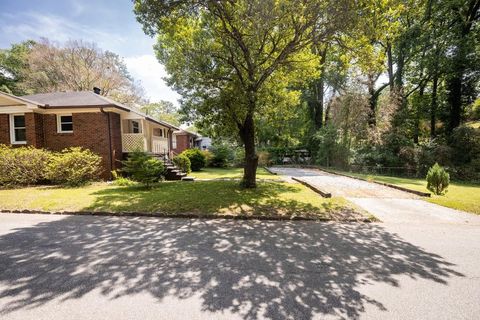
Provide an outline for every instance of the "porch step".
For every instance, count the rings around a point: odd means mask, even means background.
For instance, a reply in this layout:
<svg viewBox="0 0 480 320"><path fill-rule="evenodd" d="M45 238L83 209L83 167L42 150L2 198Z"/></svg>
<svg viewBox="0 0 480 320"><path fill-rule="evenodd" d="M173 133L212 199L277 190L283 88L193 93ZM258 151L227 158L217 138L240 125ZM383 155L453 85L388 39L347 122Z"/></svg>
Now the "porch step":
<svg viewBox="0 0 480 320"><path fill-rule="evenodd" d="M184 176L186 177L182 177L181 180L182 181L192 182L195 181L195 178L191 176Z"/></svg>

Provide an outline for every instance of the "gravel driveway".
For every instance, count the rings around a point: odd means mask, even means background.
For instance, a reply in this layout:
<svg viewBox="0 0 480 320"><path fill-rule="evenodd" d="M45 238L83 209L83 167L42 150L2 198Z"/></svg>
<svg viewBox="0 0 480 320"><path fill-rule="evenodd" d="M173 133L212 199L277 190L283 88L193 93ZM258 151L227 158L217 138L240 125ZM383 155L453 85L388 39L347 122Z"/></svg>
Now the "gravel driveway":
<svg viewBox="0 0 480 320"><path fill-rule="evenodd" d="M283 167L273 167L269 170L288 177L295 177L300 179L309 184L313 185L321 190L332 194L332 196L363 198L386 198L409 199L414 199L419 198L415 195L381 185L347 177L331 174L323 171L312 169L291 168Z"/></svg>

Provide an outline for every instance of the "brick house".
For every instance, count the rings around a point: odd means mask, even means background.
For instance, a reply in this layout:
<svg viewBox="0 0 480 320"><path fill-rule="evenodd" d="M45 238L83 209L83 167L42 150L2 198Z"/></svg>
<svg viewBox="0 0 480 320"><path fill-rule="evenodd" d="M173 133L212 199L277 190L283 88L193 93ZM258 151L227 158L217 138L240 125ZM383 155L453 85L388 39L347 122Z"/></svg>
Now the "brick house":
<svg viewBox="0 0 480 320"><path fill-rule="evenodd" d="M182 152L187 149L194 148L196 147L195 141L200 136L196 134L185 130L177 130L173 132L172 149L175 154L178 154Z"/></svg>
<svg viewBox="0 0 480 320"><path fill-rule="evenodd" d="M119 168L120 162L129 152L140 150L169 157L173 154L172 145L173 132L180 130L171 124L153 119L138 111L95 93L86 91L80 92L58 92L32 95L20 97L0 92L0 144L13 145L24 145L58 151L68 147L78 146L89 149L102 156L103 178L109 179L111 170Z"/></svg>

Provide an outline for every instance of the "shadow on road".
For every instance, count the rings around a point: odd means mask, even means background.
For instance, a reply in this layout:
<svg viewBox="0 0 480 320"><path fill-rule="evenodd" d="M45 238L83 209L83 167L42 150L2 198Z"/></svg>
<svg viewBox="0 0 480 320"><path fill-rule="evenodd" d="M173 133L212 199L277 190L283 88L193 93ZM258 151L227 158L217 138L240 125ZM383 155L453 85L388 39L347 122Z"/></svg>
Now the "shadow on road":
<svg viewBox="0 0 480 320"><path fill-rule="evenodd" d="M384 310L382 303L360 293L357 288L362 284L380 282L398 287L396 275L405 275L445 284L451 276L463 276L453 270L453 266L441 257L423 250L384 230L380 225L296 222L214 221L200 220L69 216L59 221L40 223L32 227L18 229L0 237L0 300L9 297L9 303L2 306L4 315L21 308L34 308L55 299L61 301L80 298L97 288L110 299L146 292L160 300L168 295L183 299L200 293L203 310L235 312L246 320L261 317L275 319L308 319L317 314L330 314L346 318L356 318L363 312L366 305L370 303Z"/></svg>

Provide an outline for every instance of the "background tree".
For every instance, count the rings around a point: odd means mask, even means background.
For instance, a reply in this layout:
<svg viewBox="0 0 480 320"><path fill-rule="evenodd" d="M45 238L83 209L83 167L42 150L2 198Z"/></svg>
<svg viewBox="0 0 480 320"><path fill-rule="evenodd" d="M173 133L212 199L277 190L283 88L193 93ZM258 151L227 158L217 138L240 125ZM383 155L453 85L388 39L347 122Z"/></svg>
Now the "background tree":
<svg viewBox="0 0 480 320"><path fill-rule="evenodd" d="M122 103L131 104L145 104L144 91L140 84L131 77L124 62L117 54L99 49L94 43L79 41L69 41L62 45L56 44L47 39L43 39L38 42L28 41L23 43L12 45L11 49L0 51L0 85L6 91L21 95L25 94L61 91L90 91L94 87L100 88L102 95L110 97Z"/></svg>
<svg viewBox="0 0 480 320"><path fill-rule="evenodd" d="M22 85L23 82L28 73L28 57L36 43L30 40L17 44L13 44L10 49L0 49L0 90L9 93L20 95L28 94L29 90Z"/></svg>
<svg viewBox="0 0 480 320"><path fill-rule="evenodd" d="M159 120L168 122L174 125L179 126L181 123L181 116L179 113L177 108L171 102L162 100L157 102L146 104L139 109L146 114L154 118Z"/></svg>

